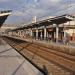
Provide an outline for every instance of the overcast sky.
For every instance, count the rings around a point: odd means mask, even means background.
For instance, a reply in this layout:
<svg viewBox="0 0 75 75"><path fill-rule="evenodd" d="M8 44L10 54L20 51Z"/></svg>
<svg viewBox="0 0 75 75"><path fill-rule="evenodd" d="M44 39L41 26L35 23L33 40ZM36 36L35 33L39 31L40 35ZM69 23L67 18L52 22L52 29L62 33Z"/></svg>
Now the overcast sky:
<svg viewBox="0 0 75 75"><path fill-rule="evenodd" d="M33 16L37 16L37 20L39 20L46 17L50 16L63 15L61 14L71 13L69 14L74 13L75 13L75 0L0 0L0 10L6 10L11 9L12 11L12 15L8 17L8 20L7 18L6 23L27 23L31 21Z"/></svg>

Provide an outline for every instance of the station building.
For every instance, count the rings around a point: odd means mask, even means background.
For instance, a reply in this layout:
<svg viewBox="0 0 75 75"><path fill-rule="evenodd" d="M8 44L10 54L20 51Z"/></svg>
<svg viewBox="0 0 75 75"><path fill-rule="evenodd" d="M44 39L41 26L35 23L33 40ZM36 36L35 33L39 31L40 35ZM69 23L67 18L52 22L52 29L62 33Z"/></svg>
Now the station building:
<svg viewBox="0 0 75 75"><path fill-rule="evenodd" d="M32 39L30 38L41 40L45 40L54 41L59 42L57 41L61 42L66 40L67 39L73 41L75 40L75 17L72 15L67 14L59 16L51 18L50 18L40 21L36 22L36 19L35 22L28 25L26 25L22 27L14 29L13 30L8 32L9 35L11 32L11 35L23 38L28 38Z"/></svg>

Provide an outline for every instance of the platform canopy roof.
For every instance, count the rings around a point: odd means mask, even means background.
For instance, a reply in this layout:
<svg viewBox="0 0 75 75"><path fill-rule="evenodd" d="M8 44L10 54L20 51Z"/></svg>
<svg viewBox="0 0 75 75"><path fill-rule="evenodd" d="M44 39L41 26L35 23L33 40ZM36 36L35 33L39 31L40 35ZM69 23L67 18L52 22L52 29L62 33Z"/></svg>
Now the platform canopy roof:
<svg viewBox="0 0 75 75"><path fill-rule="evenodd" d="M66 14L64 15L59 16L52 18L46 19L41 21L35 22L37 23L32 23L28 25L26 25L22 27L14 29L13 31L17 30L21 30L30 28L34 28L43 26L47 26L55 24L58 25L65 23L69 21L70 21L74 20L75 16L70 15Z"/></svg>
<svg viewBox="0 0 75 75"><path fill-rule="evenodd" d="M11 10L6 10L4 11L0 11L0 27L1 27L7 18L11 13Z"/></svg>

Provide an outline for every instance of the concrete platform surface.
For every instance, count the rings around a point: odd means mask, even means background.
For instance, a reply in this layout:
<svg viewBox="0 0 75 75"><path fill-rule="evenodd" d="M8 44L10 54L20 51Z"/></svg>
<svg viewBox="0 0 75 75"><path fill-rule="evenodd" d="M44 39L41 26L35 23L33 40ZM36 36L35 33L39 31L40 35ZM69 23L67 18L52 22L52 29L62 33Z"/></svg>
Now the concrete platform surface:
<svg viewBox="0 0 75 75"><path fill-rule="evenodd" d="M0 75L43 75L41 72L30 63L25 59L17 52L10 46L2 39L0 37Z"/></svg>

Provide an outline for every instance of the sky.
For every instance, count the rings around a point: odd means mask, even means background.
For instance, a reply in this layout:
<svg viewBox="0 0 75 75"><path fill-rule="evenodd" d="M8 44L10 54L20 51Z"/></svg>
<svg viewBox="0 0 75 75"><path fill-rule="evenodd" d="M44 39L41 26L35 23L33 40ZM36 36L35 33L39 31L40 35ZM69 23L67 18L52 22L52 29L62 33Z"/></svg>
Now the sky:
<svg viewBox="0 0 75 75"><path fill-rule="evenodd" d="M5 23L10 24L19 24L19 25L23 23L27 24L27 23L31 22L33 17L36 16L37 16L37 21L42 19L45 18L49 17L50 16L57 16L65 14L69 14L68 13L70 14L75 13L75 0L0 0L0 10L12 10L12 13L8 18Z"/></svg>

